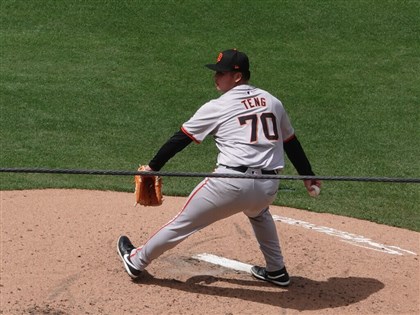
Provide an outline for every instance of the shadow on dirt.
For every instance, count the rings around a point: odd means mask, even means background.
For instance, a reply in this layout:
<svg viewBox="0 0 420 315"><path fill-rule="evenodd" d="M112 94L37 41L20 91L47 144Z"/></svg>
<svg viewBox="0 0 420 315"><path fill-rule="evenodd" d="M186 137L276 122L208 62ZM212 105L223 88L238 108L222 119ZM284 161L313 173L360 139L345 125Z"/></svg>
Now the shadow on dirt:
<svg viewBox="0 0 420 315"><path fill-rule="evenodd" d="M278 288L278 292L272 292L258 289L269 286L273 288L272 284L256 280L246 280L230 279L221 277L204 275L191 277L185 282L175 280L155 278L146 272L138 283L142 285L156 285L182 291L207 295L235 298L246 301L255 302L274 306L282 308L292 309L301 311L306 310L318 310L345 306L359 302L367 298L372 294L379 291L385 287L383 283L375 279L370 278L352 277L341 278L337 277L330 278L326 281L317 281L302 277L292 277L290 285L286 288ZM217 286L216 282L225 282L239 286L235 288L225 288ZM245 285L248 288L240 288Z"/></svg>

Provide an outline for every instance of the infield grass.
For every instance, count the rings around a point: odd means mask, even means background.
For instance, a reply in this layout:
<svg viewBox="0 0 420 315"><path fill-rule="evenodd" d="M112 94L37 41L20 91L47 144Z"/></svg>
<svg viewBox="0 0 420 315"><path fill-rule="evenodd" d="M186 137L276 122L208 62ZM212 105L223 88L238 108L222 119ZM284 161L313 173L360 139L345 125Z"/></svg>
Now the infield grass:
<svg viewBox="0 0 420 315"><path fill-rule="evenodd" d="M316 173L324 176L387 177L420 177L419 157L420 49L420 1L107 1L24 1L2 0L1 5L0 44L1 167L30 167L129 170L148 162L160 146L206 101L219 96L213 87L212 73L202 66L214 61L219 51L235 47L246 52L251 59L252 83L277 95L283 102ZM301 182L283 181L276 204L354 217L420 231L419 185L348 182L325 182L320 198L314 199L307 196ZM119 176L1 174L0 189L77 188L132 191L132 177ZM198 145L191 145L165 165L164 171L208 172L213 170L217 153L211 138ZM164 178L164 194L186 195L200 179ZM284 174L297 174L289 163Z"/></svg>

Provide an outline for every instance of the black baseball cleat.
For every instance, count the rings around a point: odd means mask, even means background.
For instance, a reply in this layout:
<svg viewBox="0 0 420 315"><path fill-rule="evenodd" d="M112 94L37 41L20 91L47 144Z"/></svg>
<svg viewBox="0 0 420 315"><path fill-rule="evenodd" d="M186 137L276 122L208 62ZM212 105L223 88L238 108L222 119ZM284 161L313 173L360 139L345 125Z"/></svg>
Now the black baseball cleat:
<svg viewBox="0 0 420 315"><path fill-rule="evenodd" d="M257 266L253 266L251 269L251 272L254 277L261 280L267 281L279 286L285 287L289 285L290 281L290 279L287 271L285 267L277 271L269 272L266 271L266 268Z"/></svg>
<svg viewBox="0 0 420 315"><path fill-rule="evenodd" d="M120 236L117 243L117 250L120 257L123 262L125 268L130 277L134 279L138 278L141 274L141 271L136 268L132 263L130 260L130 256L131 252L135 248L127 236Z"/></svg>

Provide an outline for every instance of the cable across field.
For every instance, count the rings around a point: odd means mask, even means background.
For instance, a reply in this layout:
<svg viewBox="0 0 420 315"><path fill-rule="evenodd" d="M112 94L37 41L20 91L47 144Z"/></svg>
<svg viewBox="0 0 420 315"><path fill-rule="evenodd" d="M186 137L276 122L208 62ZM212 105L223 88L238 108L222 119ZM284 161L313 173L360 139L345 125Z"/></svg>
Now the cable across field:
<svg viewBox="0 0 420 315"><path fill-rule="evenodd" d="M186 172L158 172L136 171L112 170L72 169L60 169L38 168L0 168L0 172L7 173L27 173L50 174L63 174L96 175L123 176L145 175L173 177L208 177L231 178L275 179L288 180L294 180L317 179L327 181L379 182L396 183L420 183L420 178L407 178L385 177L363 177L341 176L311 176L289 175L255 175L243 174L221 173Z"/></svg>

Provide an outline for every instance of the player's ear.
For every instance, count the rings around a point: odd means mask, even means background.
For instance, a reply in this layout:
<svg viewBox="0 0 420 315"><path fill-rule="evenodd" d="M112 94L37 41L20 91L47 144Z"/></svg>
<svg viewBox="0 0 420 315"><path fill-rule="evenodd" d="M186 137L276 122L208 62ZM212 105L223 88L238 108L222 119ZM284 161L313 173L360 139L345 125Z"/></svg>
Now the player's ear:
<svg viewBox="0 0 420 315"><path fill-rule="evenodd" d="M234 72L234 79L236 83L240 82L242 79L242 73L240 72Z"/></svg>

